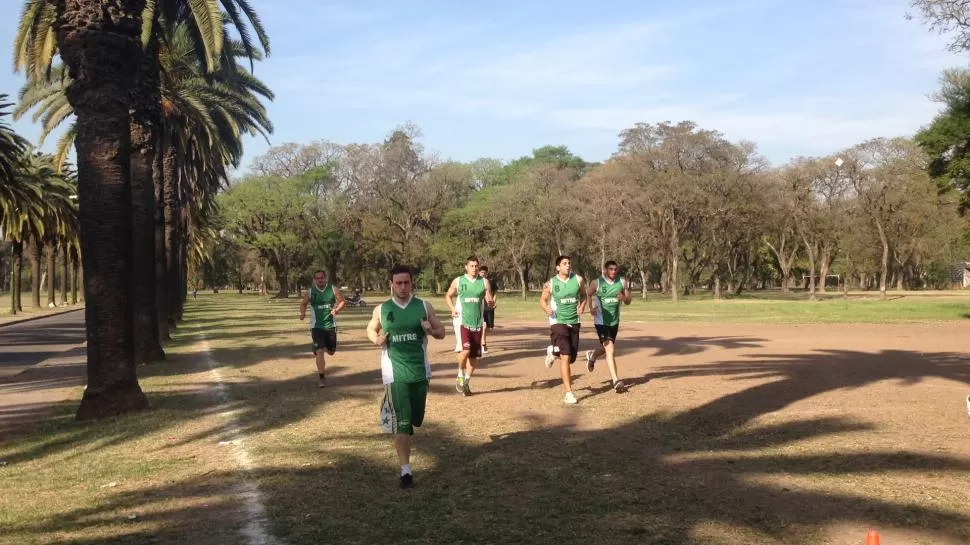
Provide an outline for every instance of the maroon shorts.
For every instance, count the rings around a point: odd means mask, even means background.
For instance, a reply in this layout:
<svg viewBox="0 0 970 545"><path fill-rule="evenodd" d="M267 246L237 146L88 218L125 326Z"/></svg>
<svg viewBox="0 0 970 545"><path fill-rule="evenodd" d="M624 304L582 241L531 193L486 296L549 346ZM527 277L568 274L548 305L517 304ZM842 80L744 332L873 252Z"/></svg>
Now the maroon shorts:
<svg viewBox="0 0 970 545"><path fill-rule="evenodd" d="M463 325L460 328L460 336L463 349L469 351L469 357L474 358L478 358L481 356L481 352L482 342L481 344L482 333L482 329L472 330Z"/></svg>

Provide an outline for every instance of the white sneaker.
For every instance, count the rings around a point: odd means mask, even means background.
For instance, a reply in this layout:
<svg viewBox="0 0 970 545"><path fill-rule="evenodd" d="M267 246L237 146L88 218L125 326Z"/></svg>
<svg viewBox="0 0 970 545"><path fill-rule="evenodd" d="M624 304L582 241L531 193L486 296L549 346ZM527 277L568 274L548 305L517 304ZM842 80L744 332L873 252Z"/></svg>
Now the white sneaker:
<svg viewBox="0 0 970 545"><path fill-rule="evenodd" d="M967 408L968 416L970 416L970 395L968 395L966 400L967 404Z"/></svg>
<svg viewBox="0 0 970 545"><path fill-rule="evenodd" d="M551 368L556 358L553 352L553 347L548 345L546 352L545 360L544 363L547 368Z"/></svg>
<svg viewBox="0 0 970 545"><path fill-rule="evenodd" d="M569 391L564 394L563 402L567 404L577 404L578 402L575 396L572 391Z"/></svg>
<svg viewBox="0 0 970 545"><path fill-rule="evenodd" d="M585 353L587 364L587 372L593 372L595 367L595 363L594 352L593 350L589 350Z"/></svg>

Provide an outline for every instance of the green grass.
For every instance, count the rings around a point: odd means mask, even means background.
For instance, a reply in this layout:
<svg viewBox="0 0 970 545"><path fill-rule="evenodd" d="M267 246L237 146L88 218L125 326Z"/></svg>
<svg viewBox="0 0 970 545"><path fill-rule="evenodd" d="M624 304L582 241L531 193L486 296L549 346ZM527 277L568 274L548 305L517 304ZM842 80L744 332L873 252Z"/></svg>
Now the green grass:
<svg viewBox="0 0 970 545"><path fill-rule="evenodd" d="M871 292L851 292L846 300L839 294L820 295L816 301L809 300L806 293L754 292L717 301L708 294L689 296L675 303L658 293L648 293L646 301L636 292L631 305L622 307L622 319L637 322L668 321L754 323L894 323L965 320L970 316L970 292L890 292L886 301ZM542 321L544 316L538 303L539 292L531 292L524 300L519 293L504 292L499 295L495 320ZM442 296L423 293L437 309L447 308ZM370 303L386 298L386 294L369 294L366 299ZM586 315L583 322L592 320Z"/></svg>

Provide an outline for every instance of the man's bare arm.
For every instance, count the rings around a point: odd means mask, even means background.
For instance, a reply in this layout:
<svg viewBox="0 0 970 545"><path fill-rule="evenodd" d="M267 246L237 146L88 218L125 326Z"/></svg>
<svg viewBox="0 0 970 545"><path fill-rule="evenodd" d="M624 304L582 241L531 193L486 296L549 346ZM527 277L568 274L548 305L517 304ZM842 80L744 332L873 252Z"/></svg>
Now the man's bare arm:
<svg viewBox="0 0 970 545"><path fill-rule="evenodd" d="M368 339L373 343L378 346L384 345L386 340L385 336L382 330L380 320L380 313L381 305L376 305L372 313L372 316L366 328Z"/></svg>
<svg viewBox="0 0 970 545"><path fill-rule="evenodd" d="M335 316L341 312L346 305L346 301L339 289L335 288L334 292L337 303L330 313Z"/></svg>
<svg viewBox="0 0 970 545"><path fill-rule="evenodd" d="M586 291L587 295L589 301L593 301L595 294L598 289L598 280L593 280L589 285ZM591 315L596 315L599 313L599 309L594 305L590 304L589 306Z"/></svg>
<svg viewBox="0 0 970 545"><path fill-rule="evenodd" d="M445 296L445 301L450 311L451 317L457 317L458 313L456 309L452 300L457 292L458 278L455 278L452 282Z"/></svg>
<svg viewBox="0 0 970 545"><path fill-rule="evenodd" d="M308 289L301 302L300 309L300 321L304 320L306 316L306 312L309 302L309 296L310 292Z"/></svg>
<svg viewBox="0 0 970 545"><path fill-rule="evenodd" d="M422 326L426 332L436 339L443 339L445 336L445 330L444 326L437 317L431 304L426 302L425 302L427 317L426 321L422 322Z"/></svg>
<svg viewBox="0 0 970 545"><path fill-rule="evenodd" d="M539 302L541 307L547 316L552 316L553 312L548 303L551 296L550 283L547 281L544 285L542 294L541 294Z"/></svg>
<svg viewBox="0 0 970 545"><path fill-rule="evenodd" d="M588 297L587 297L585 280L580 276L577 275L579 282L580 286L579 293L579 299L580 299L577 310L578 314L580 315L584 314L587 309L588 303Z"/></svg>

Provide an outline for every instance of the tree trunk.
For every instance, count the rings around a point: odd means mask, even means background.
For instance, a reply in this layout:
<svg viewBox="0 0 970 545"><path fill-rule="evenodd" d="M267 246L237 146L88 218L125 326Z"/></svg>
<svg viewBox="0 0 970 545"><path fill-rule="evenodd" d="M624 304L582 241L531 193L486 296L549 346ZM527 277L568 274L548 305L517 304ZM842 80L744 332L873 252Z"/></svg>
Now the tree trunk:
<svg viewBox="0 0 970 545"><path fill-rule="evenodd" d="M517 269L520 281L521 289L521 297L523 300L527 298L527 294L528 290L526 274L526 268L521 266L520 265Z"/></svg>
<svg viewBox="0 0 970 545"><path fill-rule="evenodd" d="M16 314L22 310L21 298L22 288L23 249L23 243L19 241L13 241L11 248L12 257L11 268L11 313Z"/></svg>
<svg viewBox="0 0 970 545"><path fill-rule="evenodd" d="M157 150L160 98L158 60L158 33L153 33L138 66L135 84L131 90L130 126L131 150L129 158L132 202L132 264L135 364L164 360L165 354L160 344L156 297L156 252L155 233L156 205L154 183L154 169Z"/></svg>
<svg viewBox="0 0 970 545"><path fill-rule="evenodd" d="M832 250L826 246L820 253L819 275L818 288L820 293L826 293L826 283L830 268Z"/></svg>
<svg viewBox="0 0 970 545"><path fill-rule="evenodd" d="M178 239L178 286L176 315L176 319L180 322L184 319L184 307L188 292L188 229L186 211L183 206L178 221L179 234Z"/></svg>
<svg viewBox="0 0 970 545"><path fill-rule="evenodd" d="M810 300L815 300L816 298L815 291L816 293L816 272L815 274L816 249L814 245L809 243L808 239L802 238L805 246L810 268L809 275L809 286Z"/></svg>
<svg viewBox="0 0 970 545"><path fill-rule="evenodd" d="M165 174L163 157L164 151L164 138L159 137L157 141L157 147L153 163L153 187L155 199L154 226L155 263L154 268L155 280L155 300L159 342L171 340L169 325L169 277L167 273L167 260L165 220L164 178Z"/></svg>
<svg viewBox="0 0 970 545"><path fill-rule="evenodd" d="M78 295L80 280L80 268L79 257L72 252L71 261L72 272L71 279L71 304L75 305L79 303Z"/></svg>
<svg viewBox="0 0 970 545"><path fill-rule="evenodd" d="M288 272L282 265L274 266L276 273L276 277L279 284L279 290L276 297L282 299L286 299L289 295Z"/></svg>
<svg viewBox="0 0 970 545"><path fill-rule="evenodd" d="M32 303L35 308L40 308L41 278L41 259L42 247L39 241L35 237L31 236L28 245L28 255L31 271L31 285Z"/></svg>
<svg viewBox="0 0 970 545"><path fill-rule="evenodd" d="M880 296L883 300L886 298L887 281L888 271L889 247L887 238L881 221L876 220L877 229L882 246L881 268L879 284Z"/></svg>
<svg viewBox="0 0 970 545"><path fill-rule="evenodd" d="M720 275L716 269L714 272L714 281L713 294L715 300L721 300L722 296L721 295L721 284Z"/></svg>
<svg viewBox="0 0 970 545"><path fill-rule="evenodd" d="M46 266L48 279L47 280L47 307L56 307L56 244L52 241L46 245L47 259L47 264Z"/></svg>
<svg viewBox="0 0 970 545"><path fill-rule="evenodd" d="M671 264L669 280L669 285L672 302L677 302L679 299L679 289L678 285L679 279L679 255L680 253L678 229L674 220L671 218L670 223L671 230L670 239Z"/></svg>
<svg viewBox="0 0 970 545"><path fill-rule="evenodd" d="M902 269L900 269L897 274L896 281L896 291L905 291L905 271Z"/></svg>
<svg viewBox="0 0 970 545"><path fill-rule="evenodd" d="M69 266L70 262L69 255L69 247L66 242L62 244L61 251L61 267L62 271L61 278L61 304L65 306L68 304L68 297L70 277L70 270Z"/></svg>
<svg viewBox="0 0 970 545"><path fill-rule="evenodd" d="M641 296L642 300L647 300L647 287L648 273L641 267L639 272L641 279L642 286L641 289Z"/></svg>
<svg viewBox="0 0 970 545"><path fill-rule="evenodd" d="M167 301L166 307L167 313L167 326L170 330L176 327L176 315L178 292L177 270L178 262L177 240L178 232L179 202L175 169L176 159L176 149L172 146L163 146L164 153L163 160L163 201L164 243L166 252L165 257L165 285Z"/></svg>
<svg viewBox="0 0 970 545"><path fill-rule="evenodd" d="M77 167L81 253L84 265L85 319L87 334L87 383L76 416L80 420L104 417L147 407L148 402L138 383L133 357L131 198L129 174L130 139L128 117L128 93L141 52L140 36L143 1L135 0L54 0L57 16L54 26L62 60L68 68L72 81L66 89L66 96L75 113Z"/></svg>

